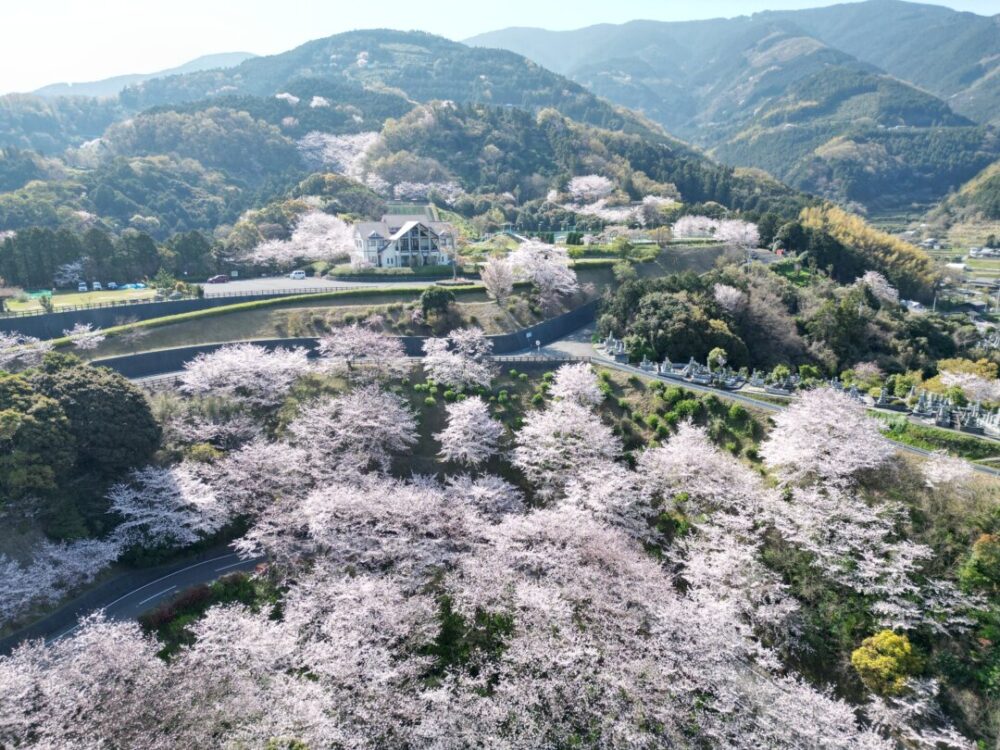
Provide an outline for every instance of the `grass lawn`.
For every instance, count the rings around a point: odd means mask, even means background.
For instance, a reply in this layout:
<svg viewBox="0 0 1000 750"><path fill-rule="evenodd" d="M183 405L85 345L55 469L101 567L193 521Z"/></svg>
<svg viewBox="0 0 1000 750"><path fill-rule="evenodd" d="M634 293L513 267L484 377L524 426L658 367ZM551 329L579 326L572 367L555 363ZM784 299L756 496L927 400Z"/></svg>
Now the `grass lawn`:
<svg viewBox="0 0 1000 750"><path fill-rule="evenodd" d="M140 290L109 290L93 292L79 292L57 291L52 300L55 308L112 303L151 299L155 296L157 290L149 289ZM12 298L6 301L7 309L13 312L35 311L43 309L39 297L34 297L22 302Z"/></svg>

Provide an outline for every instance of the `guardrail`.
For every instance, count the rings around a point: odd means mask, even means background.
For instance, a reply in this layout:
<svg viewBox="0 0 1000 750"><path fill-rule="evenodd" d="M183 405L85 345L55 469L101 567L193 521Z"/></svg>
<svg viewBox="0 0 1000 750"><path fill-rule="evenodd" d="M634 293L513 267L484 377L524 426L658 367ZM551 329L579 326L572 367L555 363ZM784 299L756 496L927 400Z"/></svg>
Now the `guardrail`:
<svg viewBox="0 0 1000 750"><path fill-rule="evenodd" d="M171 299L166 297L153 297L141 299L132 299L75 305L57 305L52 310L40 309L0 312L0 319L30 317L48 314L134 306L154 303L177 302L203 298L210 299L257 297L275 297L325 293L351 289L368 288L379 282L371 282L350 284L338 282L336 286L323 286L283 289L268 289L214 292L207 289L201 297L194 295L185 295ZM396 278L386 281L386 286L423 281L446 280L414 277Z"/></svg>
<svg viewBox="0 0 1000 750"><path fill-rule="evenodd" d="M347 289L364 288L370 287L371 284L339 284L335 286L327 286L284 289L273 289L251 290L228 292L213 292L205 291L203 298L210 299L233 297L257 297L288 296L334 292Z"/></svg>

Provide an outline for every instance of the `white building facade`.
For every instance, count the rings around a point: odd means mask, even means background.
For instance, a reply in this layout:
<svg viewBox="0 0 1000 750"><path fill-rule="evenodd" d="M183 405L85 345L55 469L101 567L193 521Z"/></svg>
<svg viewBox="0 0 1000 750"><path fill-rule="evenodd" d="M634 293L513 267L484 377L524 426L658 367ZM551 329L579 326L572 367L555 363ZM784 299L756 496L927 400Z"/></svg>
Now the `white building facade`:
<svg viewBox="0 0 1000 750"><path fill-rule="evenodd" d="M381 222L360 222L354 226L354 250L352 261L356 266L382 268L397 268L452 264L455 254L455 233L450 223L431 221L422 216L398 215L389 214L382 217Z"/></svg>

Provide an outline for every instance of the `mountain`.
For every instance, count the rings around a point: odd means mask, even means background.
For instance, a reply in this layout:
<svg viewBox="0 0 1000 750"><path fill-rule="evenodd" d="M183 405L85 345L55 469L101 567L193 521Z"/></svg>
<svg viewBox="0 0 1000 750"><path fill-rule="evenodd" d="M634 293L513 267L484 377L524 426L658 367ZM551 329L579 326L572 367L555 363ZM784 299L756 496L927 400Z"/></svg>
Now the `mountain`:
<svg viewBox="0 0 1000 750"><path fill-rule="evenodd" d="M789 20L809 34L841 50L945 99L954 110L978 122L1000 123L1000 15L984 16L933 5L912 3L899 0L871 0L862 2L795 11L761 13L760 18Z"/></svg>
<svg viewBox="0 0 1000 750"><path fill-rule="evenodd" d="M153 78L184 74L219 68L231 68L248 59L255 57L252 53L242 52L231 52L205 55L178 66L148 74L126 74L95 81L72 83L61 83L51 84L35 90L33 94L44 97L80 96L85 97L108 98L115 97L125 88Z"/></svg>
<svg viewBox="0 0 1000 750"><path fill-rule="evenodd" d="M728 164L762 168L800 188L867 209L878 210L935 202L1000 156L997 133L952 110L944 100L835 46L797 24L797 12L679 23L641 21L562 32L517 28L493 32L469 39L469 44L510 49L549 65L603 97L640 111L680 137L694 142ZM876 12L882 3L858 3ZM906 3L889 3L888 8L907 7Z"/></svg>
<svg viewBox="0 0 1000 750"><path fill-rule="evenodd" d="M252 240L285 224L305 205L292 194L318 199L344 213L363 213L386 197L434 197L485 227L507 222L552 230L566 224L599 227L604 206L575 217L568 198L550 201L574 175L598 174L612 179L615 189L604 203L626 213L628 204L651 194L669 211L680 211L678 199L718 213L724 207L757 215L766 212L792 218L810 199L763 174L719 165L645 118L603 100L581 86L512 52L476 49L429 34L378 30L352 32L312 42L283 54L246 60L238 66L150 79L128 87L113 99L0 97L0 183L0 232L37 226L78 230L95 226L117 235L134 228L160 240L195 229L223 238L246 231ZM50 143L46 159L26 152ZM242 219L248 211L259 218L248 223ZM348 182L326 179L335 172Z"/></svg>

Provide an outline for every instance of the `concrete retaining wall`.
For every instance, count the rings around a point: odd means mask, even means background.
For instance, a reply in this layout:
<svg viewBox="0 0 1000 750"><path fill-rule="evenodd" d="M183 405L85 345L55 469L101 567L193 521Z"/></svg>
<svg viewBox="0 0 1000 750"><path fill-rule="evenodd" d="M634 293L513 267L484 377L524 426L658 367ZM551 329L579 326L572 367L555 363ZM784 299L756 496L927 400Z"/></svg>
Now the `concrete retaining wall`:
<svg viewBox="0 0 1000 750"><path fill-rule="evenodd" d="M189 299L172 301L150 302L57 312L34 315L0 318L0 330L14 332L43 339L57 338L77 323L86 324L101 328L108 328L122 323L127 320L144 320L269 298L261 295L241 296ZM287 293L277 293L275 297L287 296Z"/></svg>
<svg viewBox="0 0 1000 750"><path fill-rule="evenodd" d="M181 370L185 364L200 354L215 351L226 344L216 343L150 351L95 360L91 364L112 368L128 378L141 378L165 374ZM514 333L491 336L494 354L508 354L533 348L538 340L544 345L578 330L595 319L598 301L594 300L560 316ZM260 339L251 342L269 349L302 347L314 354L318 342L315 338ZM408 356L421 356L424 337L405 336L400 338Z"/></svg>

